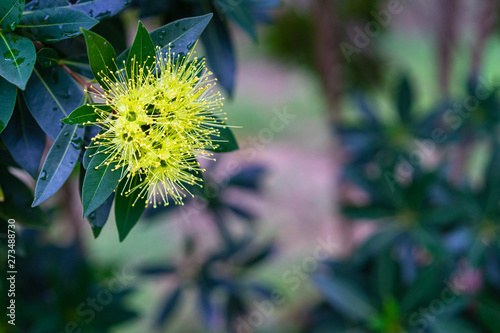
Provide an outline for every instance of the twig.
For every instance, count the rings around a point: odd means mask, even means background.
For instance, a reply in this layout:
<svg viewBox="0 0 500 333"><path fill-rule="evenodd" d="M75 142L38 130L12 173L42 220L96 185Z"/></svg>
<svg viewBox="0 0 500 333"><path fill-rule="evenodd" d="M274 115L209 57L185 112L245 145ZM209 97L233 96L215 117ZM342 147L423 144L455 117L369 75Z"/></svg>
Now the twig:
<svg viewBox="0 0 500 333"><path fill-rule="evenodd" d="M59 66L66 72L76 81L86 89L86 90L96 94L101 94L101 92L80 76L69 68L68 66L60 62Z"/></svg>
<svg viewBox="0 0 500 333"><path fill-rule="evenodd" d="M33 45L34 45L36 50L39 51L44 48L44 46L41 42L37 41L32 41Z"/></svg>

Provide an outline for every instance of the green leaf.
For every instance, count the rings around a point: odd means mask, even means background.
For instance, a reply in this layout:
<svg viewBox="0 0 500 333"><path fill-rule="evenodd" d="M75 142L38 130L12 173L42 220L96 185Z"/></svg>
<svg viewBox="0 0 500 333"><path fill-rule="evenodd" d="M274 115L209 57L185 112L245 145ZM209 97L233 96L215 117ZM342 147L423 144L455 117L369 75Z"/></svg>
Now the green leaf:
<svg viewBox="0 0 500 333"><path fill-rule="evenodd" d="M214 4L217 8L219 13L222 13L222 15L229 17L239 24L255 41L257 37L255 26L255 22L253 18L250 6L248 3L242 1L226 0L215 0Z"/></svg>
<svg viewBox="0 0 500 333"><path fill-rule="evenodd" d="M181 19L168 24L155 30L150 34L154 44L162 47L162 51L167 50L168 52L169 44L171 52L177 54L186 54L190 51L209 22L213 15L212 13L190 18Z"/></svg>
<svg viewBox="0 0 500 333"><path fill-rule="evenodd" d="M0 55L3 55L4 59L0 68L0 76L4 77L6 80L24 90L33 70L36 59L36 52L33 43L27 38L19 36L15 34L0 31Z"/></svg>
<svg viewBox="0 0 500 333"><path fill-rule="evenodd" d="M116 54L112 45L104 38L90 31L81 28L87 47L87 51L92 72L97 80L105 90L108 88L102 77L103 75L112 80L114 79L108 74L111 72L115 72L118 70L115 62Z"/></svg>
<svg viewBox="0 0 500 333"><path fill-rule="evenodd" d="M17 27L16 33L19 29L19 33L31 39L45 43L49 43L73 37L81 34L80 28L89 29L100 22L77 10L69 8L47 8L49 9L38 10L24 13Z"/></svg>
<svg viewBox="0 0 500 333"><path fill-rule="evenodd" d="M82 146L84 131L84 127L80 125L76 126L70 125L65 125L49 151L36 184L35 194L35 198L32 205L34 207L48 199L60 189L72 172L79 157Z"/></svg>
<svg viewBox="0 0 500 333"><path fill-rule="evenodd" d="M37 61L44 67L49 67L57 65L60 59L60 58L56 50L53 49L48 47L46 47L37 52Z"/></svg>
<svg viewBox="0 0 500 333"><path fill-rule="evenodd" d="M8 123L12 115L15 106L17 93L17 88L13 85L8 82L4 79L0 77L0 102L1 100L0 107L0 134L4 130Z"/></svg>
<svg viewBox="0 0 500 333"><path fill-rule="evenodd" d="M96 238L99 236L102 229L108 220L112 205L114 200L115 195L116 194L112 193L101 206L100 206L93 212L88 215L87 219L91 227L94 238Z"/></svg>
<svg viewBox="0 0 500 333"><path fill-rule="evenodd" d="M8 125L2 133L2 139L7 148L15 161L36 180L45 145L45 135L33 118L23 100L18 97L16 107Z"/></svg>
<svg viewBox="0 0 500 333"><path fill-rule="evenodd" d="M95 109L98 109L106 113L110 113L112 109L110 106L103 104L87 104L79 107L72 112L68 117L61 120L63 123L73 125L71 124L76 124L91 125L86 122L96 122L100 118Z"/></svg>
<svg viewBox="0 0 500 333"><path fill-rule="evenodd" d="M34 227L46 227L49 223L48 219L40 208L31 208L31 203L33 200L33 195L30 189L21 181L12 175L5 168L0 168L0 187L2 188L4 196L4 200L0 202L0 218L6 219L14 219L18 222L24 225Z"/></svg>
<svg viewBox="0 0 500 333"><path fill-rule="evenodd" d="M400 82L397 88L397 110L400 117L403 123L409 123L411 120L411 112L413 104L413 96L410 84L408 77L403 77Z"/></svg>
<svg viewBox="0 0 500 333"><path fill-rule="evenodd" d="M117 193L115 200L115 219L118 231L120 242L124 240L132 228L135 226L145 209L145 199L139 196L140 191L137 190L128 195L126 191L130 188L134 188L144 181L144 177L141 181L140 176L136 176L131 179L128 177L124 177L118 186Z"/></svg>
<svg viewBox="0 0 500 333"><path fill-rule="evenodd" d="M99 20L118 14L130 2L127 0L81 0L77 1L59 0L36 0L38 1L33 1L26 5L26 10L33 10L57 7L58 8L71 8L82 12L98 20Z"/></svg>
<svg viewBox="0 0 500 333"><path fill-rule="evenodd" d="M220 135L211 134L210 138L213 142L217 144L217 147L213 149L206 149L208 150L220 153L223 152L228 152L238 150L238 144L231 130L228 126L224 124L224 122L217 117L213 115L211 117L215 118L220 127L210 126L218 129Z"/></svg>
<svg viewBox="0 0 500 333"><path fill-rule="evenodd" d="M82 190L83 217L85 218L103 204L116 188L120 180L122 172L122 168L115 170L116 163L104 164L105 159L109 156L99 151L104 149L100 147L98 152L90 161L84 180Z"/></svg>
<svg viewBox="0 0 500 333"><path fill-rule="evenodd" d="M235 79L236 61L227 22L223 21L216 14L201 36L207 59L210 67L219 81L218 81L231 97L233 91Z"/></svg>
<svg viewBox="0 0 500 333"><path fill-rule="evenodd" d="M155 66L155 56L156 51L151 38L147 30L143 25L142 22L139 22L136 35L133 43L130 49L127 60L126 65L127 75L129 78L133 76L138 74L139 66L146 66L151 69ZM134 68L135 73L131 73Z"/></svg>
<svg viewBox="0 0 500 333"><path fill-rule="evenodd" d="M155 46L159 46L163 55L169 52L169 47L171 53L180 54L187 54L194 46L199 37L209 22L212 17L212 13L204 15L190 18L181 19L163 26L151 32L150 36ZM129 50L125 50L118 58L119 63L127 58Z"/></svg>
<svg viewBox="0 0 500 333"><path fill-rule="evenodd" d="M360 320L369 321L376 315L376 310L369 299L360 288L349 281L338 276L327 277L322 275L314 275L313 279L316 285L321 291L328 302L343 314L351 318Z"/></svg>
<svg viewBox="0 0 500 333"><path fill-rule="evenodd" d="M47 68L37 65L34 70L34 74L29 81L24 96L26 102L32 114L40 126L44 131L52 140L56 139L63 126L61 119L69 116L70 112L81 105L84 100L84 93L71 76L58 66Z"/></svg>
<svg viewBox="0 0 500 333"><path fill-rule="evenodd" d="M94 141L91 141L90 145L86 148L82 161L82 164L85 169L88 169L88 166L92 158L97 151L98 150L98 146L95 145Z"/></svg>
<svg viewBox="0 0 500 333"><path fill-rule="evenodd" d="M87 219L91 227L92 232L95 239L98 237L102 229L108 220L113 201L114 201L114 193L112 193L101 206L94 211L95 212L90 213ZM80 165L79 182L79 192L81 197L82 193L82 189L86 171L82 165Z"/></svg>
<svg viewBox="0 0 500 333"><path fill-rule="evenodd" d="M25 0L1 0L0 7L0 29L6 31L12 31L15 29L21 18L25 3Z"/></svg>

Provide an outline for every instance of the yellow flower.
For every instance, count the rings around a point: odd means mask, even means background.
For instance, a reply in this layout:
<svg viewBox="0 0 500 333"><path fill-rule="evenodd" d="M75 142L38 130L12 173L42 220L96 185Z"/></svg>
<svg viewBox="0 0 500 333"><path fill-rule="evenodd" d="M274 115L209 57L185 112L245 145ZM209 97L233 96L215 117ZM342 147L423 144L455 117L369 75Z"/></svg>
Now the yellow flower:
<svg viewBox="0 0 500 333"><path fill-rule="evenodd" d="M139 198L146 198L146 205L151 204L155 207L160 203L169 204L169 197L177 204L182 204L182 199L187 193L191 195L185 184L202 186L201 168L195 157L213 159L213 154L206 149L215 149L218 145L219 128L224 126L224 115L221 111L223 99L218 91L214 91L215 81L207 70L204 61L193 56L193 51L183 58L169 53L164 56L158 51L151 68L133 61L130 78L125 69L101 76L106 85L105 91L97 96L105 101L113 112L105 112L95 109L99 117L96 123L103 130L94 139L94 145L101 148L96 154L107 154L106 159L98 168L104 164L116 163L115 169L123 168L122 178L128 177L123 196L139 190ZM139 185L132 185L131 179L138 176L140 180Z"/></svg>

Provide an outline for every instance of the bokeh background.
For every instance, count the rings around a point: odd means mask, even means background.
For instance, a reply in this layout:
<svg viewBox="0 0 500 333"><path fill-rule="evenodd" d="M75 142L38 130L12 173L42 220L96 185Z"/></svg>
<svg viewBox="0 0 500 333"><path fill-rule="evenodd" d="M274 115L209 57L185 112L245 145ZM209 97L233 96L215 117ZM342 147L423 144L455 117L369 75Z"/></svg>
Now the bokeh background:
<svg viewBox="0 0 500 333"><path fill-rule="evenodd" d="M218 156L216 163L207 163L208 199L189 200L185 206L153 211L149 209L125 241L120 243L112 215L97 239L81 216L76 178L63 194L70 202L54 210L54 227L42 235L27 230L26 257L19 265L31 270L18 283L27 308L31 332L44 332L50 321L65 323L75 321L84 332L395 332L498 332L500 328L500 156L498 138L500 107L498 96L500 43L497 17L500 7L497 0L374 0L282 0L280 4L269 1L232 0L223 8L215 4L214 16L227 27L236 62L234 84L223 78L220 86L226 96L225 111L241 150ZM155 15L148 1L139 1L118 17L133 34L139 15L150 31L178 13L172 8L185 5L180 1L166 1L161 15ZM231 13L242 3L262 4L253 33ZM89 309L87 298L111 294L112 301L95 310L95 319L79 311ZM214 51L202 40L195 49L200 57ZM119 275L122 279L118 292L104 292Z"/></svg>

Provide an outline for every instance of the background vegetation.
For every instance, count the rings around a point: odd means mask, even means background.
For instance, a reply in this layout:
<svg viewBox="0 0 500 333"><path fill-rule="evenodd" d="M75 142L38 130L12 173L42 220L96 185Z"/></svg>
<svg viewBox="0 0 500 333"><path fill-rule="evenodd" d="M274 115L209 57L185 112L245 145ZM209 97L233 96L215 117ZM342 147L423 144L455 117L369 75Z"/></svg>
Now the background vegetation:
<svg viewBox="0 0 500 333"><path fill-rule="evenodd" d="M173 1L39 1L28 2L17 28L1 23L1 35L15 34L33 40L38 75L25 74L25 83L1 80L2 118L14 91L13 114L2 133L1 186L3 194L0 211L4 233L9 217L17 220L17 330L23 332L251 332L497 332L500 313L500 178L499 113L497 56L500 52L497 19L499 9L496 1L443 0L431 3L424 1L273 1L255 0ZM46 7L57 12L67 7L85 13L90 29L110 41L118 55L132 43L138 19L151 31L179 19L197 17L189 27L192 40L182 40L185 48L201 34L198 55L206 57L226 96L225 110L231 124L243 126L233 131L240 149L217 157L217 163L207 164L204 192L182 206L146 211L124 241L120 242L110 199L105 218L82 220L81 200L78 192L79 168L72 165L58 192L37 208L31 208L36 180L40 178L40 165L60 129L51 127L63 117L47 118L61 106L45 96L40 78L47 78L65 109L73 110L84 100L82 85L62 70L62 63L84 78L92 78L83 37L70 34L53 43L44 35L24 35L32 30L26 17ZM2 260L7 257L7 237L2 237ZM32 144L22 147L20 128ZM65 78L55 82L53 71ZM6 332L13 329L2 320Z"/></svg>

